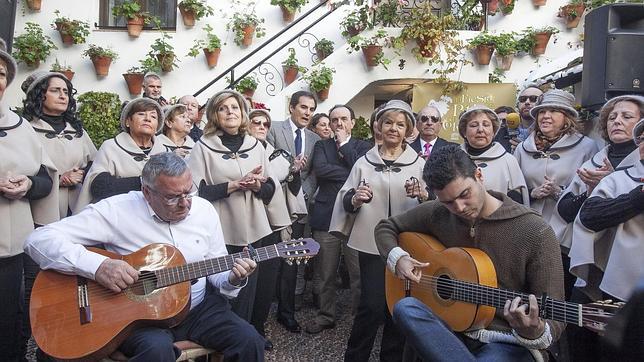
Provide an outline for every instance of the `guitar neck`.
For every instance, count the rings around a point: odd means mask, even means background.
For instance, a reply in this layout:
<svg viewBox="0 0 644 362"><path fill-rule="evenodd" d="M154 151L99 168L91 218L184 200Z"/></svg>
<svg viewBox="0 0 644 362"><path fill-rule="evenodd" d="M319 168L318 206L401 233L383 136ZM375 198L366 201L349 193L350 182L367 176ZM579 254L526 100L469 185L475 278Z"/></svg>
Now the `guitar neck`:
<svg viewBox="0 0 644 362"><path fill-rule="evenodd" d="M503 309L507 300L511 300L517 297L521 298L522 303L528 304L529 299L527 293L516 292L477 284L463 281L455 280L438 279L436 282L438 288L448 288L453 291L450 298L469 303L490 306L499 309ZM545 295L537 298L541 318L582 326L582 318L583 308L581 304L555 300Z"/></svg>
<svg viewBox="0 0 644 362"><path fill-rule="evenodd" d="M232 269L235 259L240 258L250 258L258 262L275 258L280 256L276 245L266 246L252 251L245 251L220 257L204 260L183 265L154 271L157 278L157 288L160 288L200 278Z"/></svg>

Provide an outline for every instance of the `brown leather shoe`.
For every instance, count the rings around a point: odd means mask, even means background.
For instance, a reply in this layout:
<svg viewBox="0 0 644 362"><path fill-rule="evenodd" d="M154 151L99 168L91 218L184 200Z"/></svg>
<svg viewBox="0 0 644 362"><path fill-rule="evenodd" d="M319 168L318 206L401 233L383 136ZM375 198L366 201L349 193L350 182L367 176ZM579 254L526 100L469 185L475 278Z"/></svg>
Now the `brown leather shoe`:
<svg viewBox="0 0 644 362"><path fill-rule="evenodd" d="M321 332L326 329L331 329L335 327L335 323L327 324L319 324L318 322L314 321L313 321L305 327L305 332L309 334L317 334Z"/></svg>

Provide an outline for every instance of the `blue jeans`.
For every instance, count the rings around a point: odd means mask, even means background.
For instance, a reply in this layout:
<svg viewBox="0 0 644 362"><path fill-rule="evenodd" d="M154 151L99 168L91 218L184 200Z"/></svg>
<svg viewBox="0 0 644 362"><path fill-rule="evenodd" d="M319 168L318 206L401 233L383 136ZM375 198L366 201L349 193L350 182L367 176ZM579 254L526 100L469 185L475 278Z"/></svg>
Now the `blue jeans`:
<svg viewBox="0 0 644 362"><path fill-rule="evenodd" d="M467 346L451 329L422 302L414 298L409 297L401 300L394 306L393 319L400 332L406 336L406 341L412 346L419 357L426 361L517 361L535 361L527 348L517 345L502 343L490 343L486 344L478 343Z"/></svg>

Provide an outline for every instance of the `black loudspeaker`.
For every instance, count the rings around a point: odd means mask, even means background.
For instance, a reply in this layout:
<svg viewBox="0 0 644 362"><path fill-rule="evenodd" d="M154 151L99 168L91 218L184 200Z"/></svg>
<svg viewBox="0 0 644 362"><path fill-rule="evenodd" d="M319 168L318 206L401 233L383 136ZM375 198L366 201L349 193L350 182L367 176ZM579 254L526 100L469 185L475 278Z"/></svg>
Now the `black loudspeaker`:
<svg viewBox="0 0 644 362"><path fill-rule="evenodd" d="M619 3L600 7L587 14L585 20L584 47L581 98L582 106L591 109L598 109L609 99L619 95L628 94L639 94L644 95L644 4L637 4Z"/></svg>

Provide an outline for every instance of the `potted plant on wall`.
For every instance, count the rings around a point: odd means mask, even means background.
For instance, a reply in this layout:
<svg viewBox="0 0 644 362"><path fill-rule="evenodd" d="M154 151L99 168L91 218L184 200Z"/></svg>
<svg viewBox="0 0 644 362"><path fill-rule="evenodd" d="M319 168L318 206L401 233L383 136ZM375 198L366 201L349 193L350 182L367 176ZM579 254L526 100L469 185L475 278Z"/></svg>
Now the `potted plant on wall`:
<svg viewBox="0 0 644 362"><path fill-rule="evenodd" d="M489 65L492 55L495 49L496 36L485 32L481 32L480 34L470 40L468 44L469 48L474 50L476 57L477 63L480 65Z"/></svg>
<svg viewBox="0 0 644 362"><path fill-rule="evenodd" d="M544 54L548 43L552 35L557 33L560 31L556 28L551 26L548 26L540 28L534 29L536 28L529 27L523 31L524 37L532 40L533 47L532 48L531 53L536 56Z"/></svg>
<svg viewBox="0 0 644 362"><path fill-rule="evenodd" d="M113 60L114 60L118 57L117 53L110 48L105 48L98 46L94 44L90 44L88 48L83 52L83 55L89 57L94 65L95 71L97 76L102 77L107 76L109 72L109 68Z"/></svg>
<svg viewBox="0 0 644 362"><path fill-rule="evenodd" d="M350 12L340 23L340 27L343 29L342 34L345 37L352 37L358 34L362 31L366 29L370 26L369 17L369 9L367 5Z"/></svg>
<svg viewBox="0 0 644 362"><path fill-rule="evenodd" d="M314 46L318 60L319 61L321 61L330 55L334 50L334 42L324 38L322 38L322 39L316 42Z"/></svg>
<svg viewBox="0 0 644 362"><path fill-rule="evenodd" d="M515 6L515 1L517 0L502 0L501 3L501 11L503 15L506 15L511 14Z"/></svg>
<svg viewBox="0 0 644 362"><path fill-rule="evenodd" d="M383 47L387 46L391 46L390 35L382 28L380 28L370 37L358 35L351 37L348 41L350 54L354 51L362 50L367 66L373 67L381 65L386 69L391 62L392 61L384 56Z"/></svg>
<svg viewBox="0 0 644 362"><path fill-rule="evenodd" d="M50 37L43 33L43 29L37 24L32 22L27 22L25 25L25 33L22 34L14 38L14 48L13 57L19 62L25 63L29 67L38 67L41 61L45 60L52 50L57 49Z"/></svg>
<svg viewBox="0 0 644 362"><path fill-rule="evenodd" d="M168 33L162 31L162 36L154 41L151 45L151 50L148 54L158 60L160 67L163 72L169 72L173 70L173 68L177 66L176 61L178 60L175 55L174 48L169 42L172 38Z"/></svg>
<svg viewBox="0 0 644 362"><path fill-rule="evenodd" d="M559 8L559 11L557 16L564 19L566 23L566 27L569 29L576 28L578 25L582 17L586 7L582 0L571 0L568 4Z"/></svg>
<svg viewBox="0 0 644 362"><path fill-rule="evenodd" d="M123 75L128 87L129 92L132 97L136 97L141 94L143 81L145 73L152 71L153 72L160 72L160 69L158 60L148 55L147 57L142 60L139 60L140 66L134 66L128 69Z"/></svg>
<svg viewBox="0 0 644 362"><path fill-rule="evenodd" d="M547 0L532 0L533 5L536 7L545 6L547 2Z"/></svg>
<svg viewBox="0 0 644 362"><path fill-rule="evenodd" d="M126 19L128 32L129 36L134 37L138 37L142 31L144 24L149 24L153 17L148 13L142 11L142 8L138 1L132 0L125 0L121 5L117 5L112 8L112 14L116 17L122 16Z"/></svg>
<svg viewBox="0 0 644 362"><path fill-rule="evenodd" d="M205 17L214 15L214 10L211 6L207 5L205 1L201 0L183 0L179 2L178 7L182 16L183 22L186 27L194 27L195 22Z"/></svg>
<svg viewBox="0 0 644 362"><path fill-rule="evenodd" d="M67 79L71 81L73 79L75 72L73 72L71 67L67 64L61 65L58 60L57 58L56 61L52 64L51 68L51 72L55 72L63 74Z"/></svg>
<svg viewBox="0 0 644 362"><path fill-rule="evenodd" d="M254 94L258 86L258 80L252 75L247 75L238 82L235 86L235 90L251 98Z"/></svg>
<svg viewBox="0 0 644 362"><path fill-rule="evenodd" d="M89 23L78 20L73 20L63 16L61 16L59 10L55 10L56 19L52 25L53 28L59 31L63 44L69 45L85 43L86 39L89 34L89 28L90 30Z"/></svg>
<svg viewBox="0 0 644 362"><path fill-rule="evenodd" d="M296 57L295 48L288 48L288 53L289 55L287 59L282 62L283 69L284 75L284 81L286 85L290 84L296 79L299 72L303 72L307 69L298 65L298 61Z"/></svg>
<svg viewBox="0 0 644 362"><path fill-rule="evenodd" d="M335 69L326 66L322 64L318 63L311 70L306 72L306 74L301 78L307 82L311 91L316 93L319 100L322 101L326 100L328 98L329 90L333 80L333 73L335 73Z"/></svg>
<svg viewBox="0 0 644 362"><path fill-rule="evenodd" d="M226 29L233 32L234 36L234 42L239 46L247 47L251 45L254 36L261 39L265 34L265 30L261 24L265 23L263 19L258 18L254 11L254 2L252 6L248 6L246 11L235 11L230 21L226 24Z"/></svg>
<svg viewBox="0 0 644 362"><path fill-rule="evenodd" d="M213 33L213 28L208 24L203 28L206 32L206 40L199 39L195 41L193 45L188 54L188 56L196 57L202 50L204 54L209 68L213 68L217 65L221 49L221 40L217 35Z"/></svg>
<svg viewBox="0 0 644 362"><path fill-rule="evenodd" d="M517 46L516 33L512 32L507 33L502 33L496 36L495 43L495 55L497 64L497 68L506 71L510 69L514 56L517 51Z"/></svg>
<svg viewBox="0 0 644 362"><path fill-rule="evenodd" d="M41 9L42 4L42 0L26 0L27 5L30 10L35 11L40 11Z"/></svg>
<svg viewBox="0 0 644 362"><path fill-rule="evenodd" d="M294 20L295 14L298 11L309 1L307 0L271 0L271 5L276 5L280 6L282 13L283 21L288 23Z"/></svg>

